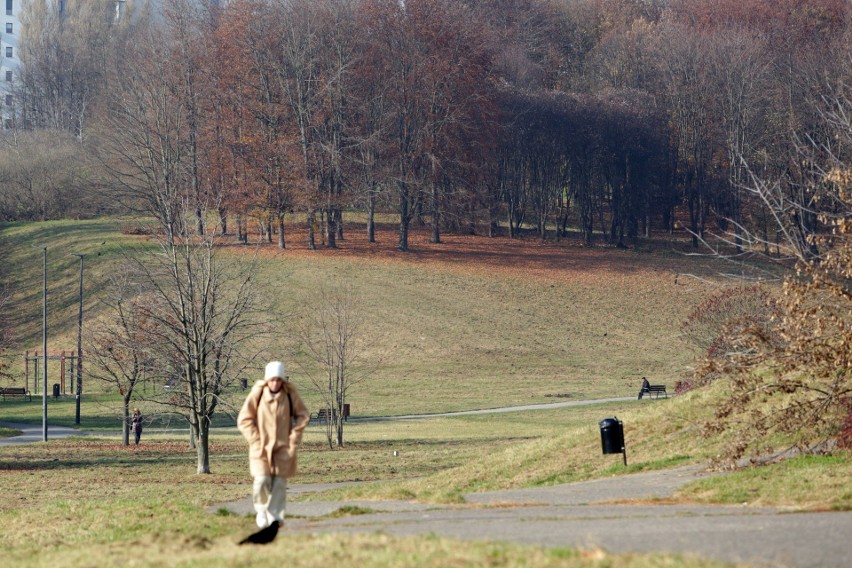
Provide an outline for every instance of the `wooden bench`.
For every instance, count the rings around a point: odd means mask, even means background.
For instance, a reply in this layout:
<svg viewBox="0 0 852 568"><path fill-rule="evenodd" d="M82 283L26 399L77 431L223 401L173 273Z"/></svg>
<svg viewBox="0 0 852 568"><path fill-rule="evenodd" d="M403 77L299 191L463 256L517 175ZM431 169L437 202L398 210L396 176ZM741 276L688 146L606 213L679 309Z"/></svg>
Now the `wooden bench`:
<svg viewBox="0 0 852 568"><path fill-rule="evenodd" d="M329 421L329 416L334 416L330 409L324 408L319 410L310 416L310 421L315 421L319 423L325 423ZM350 416L350 404L345 402L343 412L343 417L345 421L348 421L348 417Z"/></svg>
<svg viewBox="0 0 852 568"><path fill-rule="evenodd" d="M29 401L33 400L29 391L22 387L6 387L4 388L0 388L0 394L5 402L7 396L10 397L26 397Z"/></svg>
<svg viewBox="0 0 852 568"><path fill-rule="evenodd" d="M650 396L652 393L654 396L654 398L658 398L662 393L667 399L667 394L665 385L650 385L644 392Z"/></svg>

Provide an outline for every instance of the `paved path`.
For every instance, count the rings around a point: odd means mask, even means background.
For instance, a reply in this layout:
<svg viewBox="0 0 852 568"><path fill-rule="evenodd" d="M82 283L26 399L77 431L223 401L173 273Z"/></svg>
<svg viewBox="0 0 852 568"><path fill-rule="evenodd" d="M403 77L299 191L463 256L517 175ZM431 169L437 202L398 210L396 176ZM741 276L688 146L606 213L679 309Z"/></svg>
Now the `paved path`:
<svg viewBox="0 0 852 568"><path fill-rule="evenodd" d="M776 508L736 506L668 505L653 500L668 496L685 483L710 475L700 467L689 466L670 470L649 472L543 488L491 492L466 495L467 505L455 506L431 505L401 501L298 502L299 494L330 487L291 484L290 497L296 499L288 505L287 531L310 533L337 532L379 532L396 535L431 534L467 540L501 540L548 547L599 547L611 552L665 552L693 554L726 562L746 562L761 566L808 568L832 568L849 567L852 556L852 512L793 513ZM333 519L323 517L345 505L354 505L370 509L373 513ZM250 499L210 507L211 512L222 508L253 517Z"/></svg>
<svg viewBox="0 0 852 568"><path fill-rule="evenodd" d="M381 417L350 417L349 421L353 422L366 421L383 421L425 419L439 417L447 417L484 414L556 409L560 408L617 402L636 401L637 397L620 397L613 398L586 400L579 400L505 407L486 409L429 414L423 414L405 415Z"/></svg>
<svg viewBox="0 0 852 568"><path fill-rule="evenodd" d="M616 402L633 401L635 397L567 401L552 403L536 404L496 408L443 413L391 416L351 417L350 422L388 421L422 419L480 414L543 410ZM0 426L22 430L22 435L6 438L0 438L0 446L21 444L43 441L42 425L0 422ZM75 435L88 435L86 431L48 424L48 440ZM179 429L154 429L148 428L145 433L149 434L171 432L189 432L188 428ZM121 435L121 431L97 431L97 435L102 436ZM229 431L235 427L227 427Z"/></svg>
<svg viewBox="0 0 852 568"><path fill-rule="evenodd" d="M16 445L43 441L43 427L40 423L39 425L0 422L0 426L20 430L24 433L20 435L6 438L0 438L0 446ZM48 423L48 440L73 436L86 435L86 432L70 428L52 425Z"/></svg>

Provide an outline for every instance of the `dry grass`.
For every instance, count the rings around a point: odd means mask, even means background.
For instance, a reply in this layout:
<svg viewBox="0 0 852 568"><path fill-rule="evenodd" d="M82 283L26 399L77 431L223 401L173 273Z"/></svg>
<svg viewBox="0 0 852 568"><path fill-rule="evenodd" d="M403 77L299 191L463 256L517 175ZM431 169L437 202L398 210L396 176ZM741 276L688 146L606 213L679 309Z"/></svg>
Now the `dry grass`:
<svg viewBox="0 0 852 568"><path fill-rule="evenodd" d="M113 566L144 567L148 566L263 567L292 566L302 568L320 568L342 564L376 567L425 566L467 567L471 566L565 568L652 568L656 567L711 568L731 565L679 555L637 554L613 555L598 549L592 550L545 549L501 543L463 542L437 537L395 537L377 534L282 536L259 552L255 547L239 547L227 536L202 537L176 534L159 534L130 542L104 543L96 548L97 556L93 556L91 549L52 547L33 557L26 551L14 551L6 558L16 566Z"/></svg>
<svg viewBox="0 0 852 568"><path fill-rule="evenodd" d="M429 502L462 502L464 493L556 484L590 479L607 475L620 475L693 463L705 463L715 454L716 444L701 438L700 425L712 413L708 402L713 396L705 392L696 392L679 398L650 403L629 402L595 406L588 408L535 413L540 419L551 419L549 432L520 443L512 443L503 448L493 447L476 459L422 478L340 488L330 493L314 495L311 499L412 499ZM623 421L630 464L625 468L619 458L601 455L599 419L616 416ZM528 431L533 417L520 415L504 423L502 417L484 416L468 418L457 430L470 429L474 423L491 426L495 436Z"/></svg>
<svg viewBox="0 0 852 568"><path fill-rule="evenodd" d="M679 492L678 499L704 503L721 503L757 506L774 506L797 510L822 511L826 510L845 511L852 510L852 460L849 453L831 456L801 456L768 466L742 469L727 475L694 483Z"/></svg>
<svg viewBox="0 0 852 568"><path fill-rule="evenodd" d="M624 403L507 416L487 415L454 419L440 425L439 429L448 441L456 436L483 445L479 454L472 447L467 461L420 478L390 481L346 487L308 497L315 500L380 499L410 499L428 502L460 503L466 493L556 484L665 468L692 463L707 463L719 453L723 440L703 438L701 425L712 417L713 407L725 385L719 383L710 388L696 391L672 400L647 403ZM852 493L849 486L852 462L847 452L833 456L805 456L771 465L744 469L690 484L672 498L671 502L728 503L785 507L800 510L849 510L852 505ZM623 421L630 465L625 468L617 457L601 455L598 420L614 415ZM490 431L495 438L490 444L477 439L475 432ZM502 436L511 441L502 445L497 442ZM375 456L380 463L390 459L386 456ZM515 440L508 438L513 434L527 437ZM424 433L430 423L422 421Z"/></svg>
<svg viewBox="0 0 852 568"><path fill-rule="evenodd" d="M245 445L236 435L216 431L213 447L214 475L194 475L193 454L182 439L157 435L143 437L142 446L123 447L112 438L88 438L0 448L0 483L4 488L0 511L5 526L0 551L7 566L272 566L285 562L291 566L320 567L345 559L349 564L371 566L541 566L635 568L658 566L708 567L725 564L671 554L610 554L600 550L546 549L501 543L471 543L430 536L399 538L379 534L282 536L259 554L256 548L239 547L234 543L252 529L253 519L206 513L205 506L245 497L250 483L246 470ZM424 422L400 429L398 424L364 424L353 428L353 450L334 452L318 448L310 432L300 459L304 470L298 482L327 480L311 470L334 470L354 476L369 475L365 461L389 463L392 449L403 448L395 465L401 476L417 475L427 462L439 467L465 454L482 460L496 436L488 431L512 429L531 438L545 431L548 418L556 428L587 419L585 415L570 417L551 413L550 417L497 417L491 424L469 419L436 420L433 428ZM525 447L523 440L511 440L517 447Z"/></svg>
<svg viewBox="0 0 852 568"><path fill-rule="evenodd" d="M290 225L287 250L280 251L274 244L261 245L257 282L266 311L277 319L274 337L255 346L269 358L286 358L291 364L291 376L313 407L320 400L309 388L310 363L298 368L300 346L292 323L299 311L317 303L317 288L331 282L347 282L362 299L368 360L381 362L369 380L353 388L349 401L358 416L435 412L553 401L551 395L564 394L577 399L633 395L643 375L671 386L691 366L693 354L679 336L679 324L686 314L711 292L727 284L707 258L682 256L680 241L645 241L639 250L581 247L569 240L558 243L537 240L445 235L443 244L428 244L425 231L413 231L410 253L397 252L394 226L380 225L377 243L367 243L362 227L352 226L338 249L306 250L300 225ZM66 255L73 252L86 253L86 320L96 317L101 308L96 299L110 273L120 269L120 251L144 247L147 237L122 234L118 230L126 218L78 222L67 221L12 225L2 229L16 270L12 275L14 317L20 350L41 347L41 258L32 243L49 243L49 348L72 348L76 345L77 259ZM254 251L254 247L225 246L226 254L243 257ZM97 392L98 384L87 384L88 392ZM14 384L23 382L19 368Z"/></svg>
<svg viewBox="0 0 852 568"><path fill-rule="evenodd" d="M258 279L269 311L281 320L274 342L257 346L271 356L292 358L299 353L290 318L315 300L318 285L335 280L350 282L363 299L373 358L385 357L375 374L350 394L355 416L436 412L554 401L551 395L564 394L575 399L635 395L641 375L672 386L693 360L678 334L680 320L722 282L705 259L677 255L678 243L647 242L640 251L581 247L571 243L447 236L443 245L428 245L423 233L414 233L411 253L397 253L392 228L383 226L375 246L351 230L338 250L306 251L295 225L285 252L265 244ZM315 566L341 562L375 566L489 565L498 566L715 566L719 564L669 555L608 555L601 551L546 550L493 543L464 543L429 537L398 539L379 535L282 538L262 554L233 545L251 519L206 514L205 506L243 497L249 485L244 444L231 429L214 433L211 461L215 475L195 476L194 455L180 435L144 434L142 447L125 448L114 438L91 438L0 449L0 513L5 520L0 555L16 566L186 565L225 566L280 564ZM614 413L625 421L633 470L707 458L713 447L697 440L695 423L707 405L677 401L556 411L346 426L347 450L326 451L320 429L309 430L300 460L301 482L426 478L439 484L414 480L372 489L375 496L400 495L450 501L471 490L553 483L618 472L600 454L597 420ZM12 225L2 228L13 261L14 313L21 350L40 346L41 259L31 244L48 244L51 349L75 346L77 260L67 253L87 253L87 319L98 314L96 297L109 273L117 269L121 247L146 247L144 237L123 236L117 229L125 219ZM106 428L115 421L103 406L85 406L84 421ZM41 406L33 402L7 406L21 419L38 420ZM312 406L317 402L304 372L292 365L290 374ZM71 419L66 400L51 407L51 416ZM226 254L241 256L253 247L230 246Z"/></svg>
<svg viewBox="0 0 852 568"><path fill-rule="evenodd" d="M714 281L707 261L665 253L576 247L571 242L559 243L449 235L441 245L429 244L418 234L410 254L393 250L393 233L387 228L379 233L379 244L365 243L358 233L350 233L339 250L314 252L294 247L282 252L269 245L263 249L267 259L260 278L267 284L273 313L282 314L281 350L299 352L286 333L288 318L310 302L317 284L338 279L350 284L364 301L365 328L375 342L371 355L384 361L369 381L352 393L352 405L360 414L376 415L435 412L551 401L554 394L564 394L577 399L632 395L643 375L671 386L692 363L692 352L680 339L679 324L686 314L722 282ZM678 276L678 270L707 276L707 280ZM306 382L297 370L293 380Z"/></svg>

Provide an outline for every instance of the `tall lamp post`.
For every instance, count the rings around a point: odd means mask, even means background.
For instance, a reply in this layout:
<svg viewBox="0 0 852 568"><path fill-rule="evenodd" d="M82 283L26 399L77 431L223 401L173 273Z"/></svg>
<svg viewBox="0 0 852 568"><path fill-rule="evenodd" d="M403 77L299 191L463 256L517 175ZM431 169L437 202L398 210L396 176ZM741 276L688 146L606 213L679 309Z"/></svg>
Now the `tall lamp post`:
<svg viewBox="0 0 852 568"><path fill-rule="evenodd" d="M82 336L83 314L83 280L84 254L72 253L71 256L79 257L80 261L79 290L78 330L77 359L77 373L76 396L76 406L75 423L80 425L80 411L82 388L82 376L83 372L82 353Z"/></svg>
<svg viewBox="0 0 852 568"><path fill-rule="evenodd" d="M47 403L48 373L47 332L47 246L37 246L33 245L33 248L38 248L43 250L43 441L47 442L48 438Z"/></svg>

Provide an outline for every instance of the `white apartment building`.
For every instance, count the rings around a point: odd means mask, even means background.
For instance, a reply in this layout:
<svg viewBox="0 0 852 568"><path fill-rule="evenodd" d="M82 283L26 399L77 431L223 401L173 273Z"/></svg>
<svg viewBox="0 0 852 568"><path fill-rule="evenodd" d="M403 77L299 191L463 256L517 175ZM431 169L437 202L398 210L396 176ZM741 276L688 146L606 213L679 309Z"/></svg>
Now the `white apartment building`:
<svg viewBox="0 0 852 568"><path fill-rule="evenodd" d="M18 51L19 45L18 41L21 25L19 18L24 0L1 0L5 5L5 13L3 17L3 23L0 29L0 77L0 114L4 128L11 128L14 115L14 98L13 89L20 63Z"/></svg>

